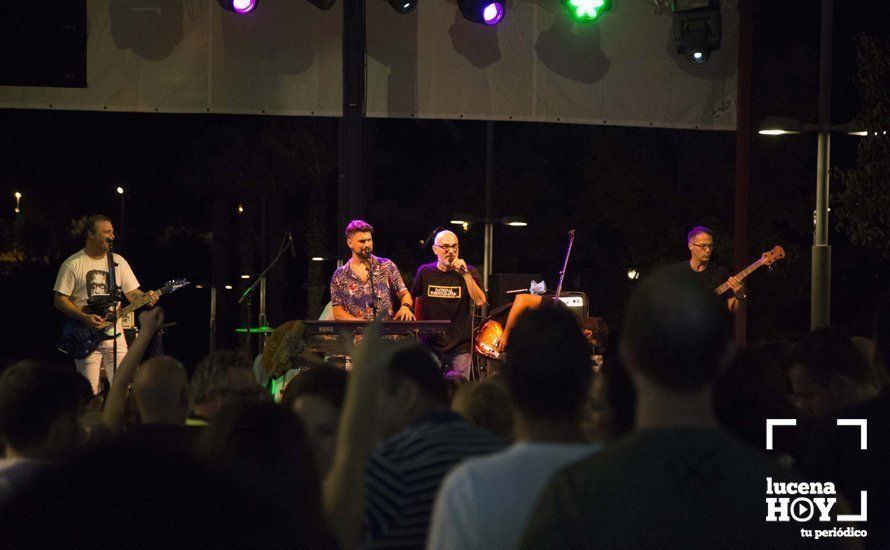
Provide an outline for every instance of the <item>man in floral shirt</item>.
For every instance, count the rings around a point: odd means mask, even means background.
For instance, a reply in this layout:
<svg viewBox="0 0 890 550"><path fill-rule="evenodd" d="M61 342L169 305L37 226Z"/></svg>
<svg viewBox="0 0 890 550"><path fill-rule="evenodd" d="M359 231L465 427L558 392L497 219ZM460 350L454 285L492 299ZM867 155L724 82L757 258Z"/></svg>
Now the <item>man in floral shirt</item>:
<svg viewBox="0 0 890 550"><path fill-rule="evenodd" d="M412 298L404 283L396 265L391 260L373 255L373 227L363 220L353 220L348 225L345 231L348 246L352 252L350 260L336 270L331 280L330 287L334 318L339 321L380 319L385 320L414 320ZM398 298L399 304L394 311L393 302L394 296Z"/></svg>

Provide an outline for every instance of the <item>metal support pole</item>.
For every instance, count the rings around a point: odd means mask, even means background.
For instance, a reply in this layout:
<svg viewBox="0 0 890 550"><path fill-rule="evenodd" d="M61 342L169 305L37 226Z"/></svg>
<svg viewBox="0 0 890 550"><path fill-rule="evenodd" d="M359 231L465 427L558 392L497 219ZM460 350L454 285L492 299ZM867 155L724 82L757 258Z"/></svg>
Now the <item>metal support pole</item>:
<svg viewBox="0 0 890 550"><path fill-rule="evenodd" d="M737 109L736 156L736 177L734 197L734 240L733 263L736 272L747 266L749 251L749 192L752 124L751 123L751 97L753 38L753 12L756 0L740 0L739 5L739 55L738 60ZM747 306L743 301L734 316L733 333L735 345L739 348L745 348L747 337Z"/></svg>
<svg viewBox="0 0 890 550"><path fill-rule="evenodd" d="M486 121L486 148L485 181L485 222L484 245L483 288L486 293L489 293L489 277L492 273L493 253L493 207L492 203L493 197L494 143L494 121ZM483 315L487 315L488 310L488 306L483 306Z"/></svg>
<svg viewBox="0 0 890 550"><path fill-rule="evenodd" d="M828 232L829 224L828 215L830 155L830 134L826 132L820 132L818 136L817 175L817 186L814 237L812 251L811 321L811 330L830 326L830 294L831 272L831 248L828 242Z"/></svg>
<svg viewBox="0 0 890 550"><path fill-rule="evenodd" d="M364 179L365 157L365 112L366 40L365 0L350 0L342 3L344 23L343 30L343 110L339 130L339 167L338 212L339 230L343 230L351 219L364 217L365 203L365 183Z"/></svg>
<svg viewBox="0 0 890 550"><path fill-rule="evenodd" d="M217 296L217 289L215 284L211 285L210 302L209 333L209 351L211 352L216 349L216 318Z"/></svg>
<svg viewBox="0 0 890 550"><path fill-rule="evenodd" d="M828 243L828 229L830 150L830 137L827 131L820 131L818 139L816 205L814 241L812 251L811 316L811 330L829 326L830 320L831 249ZM819 123L821 128L827 128L831 123L831 97L833 30L833 0L822 0L820 47Z"/></svg>

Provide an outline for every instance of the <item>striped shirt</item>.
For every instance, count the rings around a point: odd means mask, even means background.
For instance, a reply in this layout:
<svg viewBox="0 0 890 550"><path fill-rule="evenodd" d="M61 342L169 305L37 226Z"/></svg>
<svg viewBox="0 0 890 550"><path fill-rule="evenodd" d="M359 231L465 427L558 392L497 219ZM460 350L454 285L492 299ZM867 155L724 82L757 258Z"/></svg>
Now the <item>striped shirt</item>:
<svg viewBox="0 0 890 550"><path fill-rule="evenodd" d="M371 456L366 472L365 548L421 548L425 546L435 496L444 477L452 468L465 458L494 452L504 447L506 443L497 436L474 426L455 413L448 411L438 411L421 417L405 430L380 444Z"/></svg>

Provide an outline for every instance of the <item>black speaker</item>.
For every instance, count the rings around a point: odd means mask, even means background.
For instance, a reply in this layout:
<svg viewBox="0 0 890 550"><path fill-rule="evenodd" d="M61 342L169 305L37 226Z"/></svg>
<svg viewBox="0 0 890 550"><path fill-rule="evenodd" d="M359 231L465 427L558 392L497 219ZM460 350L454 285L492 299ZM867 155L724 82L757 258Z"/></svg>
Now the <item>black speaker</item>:
<svg viewBox="0 0 890 550"><path fill-rule="evenodd" d="M0 8L0 85L51 87L87 87L87 19L86 0L27 0L16 2L4 2Z"/></svg>
<svg viewBox="0 0 890 550"><path fill-rule="evenodd" d="M495 273L489 277L489 287L488 300L491 308L496 308L513 301L515 294L506 292L513 290L521 290L528 291L532 280L540 282L542 278L540 274Z"/></svg>

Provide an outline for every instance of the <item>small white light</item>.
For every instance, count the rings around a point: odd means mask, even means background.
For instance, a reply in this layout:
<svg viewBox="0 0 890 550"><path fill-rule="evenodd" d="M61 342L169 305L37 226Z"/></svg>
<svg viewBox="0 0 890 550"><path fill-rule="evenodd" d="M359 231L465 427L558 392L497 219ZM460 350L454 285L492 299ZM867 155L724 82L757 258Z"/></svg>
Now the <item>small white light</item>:
<svg viewBox="0 0 890 550"><path fill-rule="evenodd" d="M237 207L238 214L239 213L243 213L244 211L244 206L241 204L240 203Z"/></svg>
<svg viewBox="0 0 890 550"><path fill-rule="evenodd" d="M250 277L250 275L248 274L242 274L241 277L241 279L249 279Z"/></svg>
<svg viewBox="0 0 890 550"><path fill-rule="evenodd" d="M519 227L525 227L528 225L527 222L519 221L512 221L507 223L508 226Z"/></svg>
<svg viewBox="0 0 890 550"><path fill-rule="evenodd" d="M120 186L119 185L116 189L117 193L121 195L125 194L124 193L124 188Z"/></svg>
<svg viewBox="0 0 890 550"><path fill-rule="evenodd" d="M200 284L196 284L195 287L197 289L203 289L204 287L204 285Z"/></svg>
<svg viewBox="0 0 890 550"><path fill-rule="evenodd" d="M232 290L233 288L233 286L231 285L226 285L223 287L227 290Z"/></svg>
<svg viewBox="0 0 890 550"><path fill-rule="evenodd" d="M319 256L316 256L311 258L312 261L320 262L324 260L324 258Z"/></svg>
<svg viewBox="0 0 890 550"><path fill-rule="evenodd" d="M17 199L20 199L22 196L22 194L18 191L14 193L14 197Z"/></svg>
<svg viewBox="0 0 890 550"><path fill-rule="evenodd" d="M627 271L627 275L628 279L633 280L638 280L640 275L639 271L635 269L630 269Z"/></svg>
<svg viewBox="0 0 890 550"><path fill-rule="evenodd" d="M766 129L764 130L760 130L758 133L762 135L767 135L774 136L778 135L795 134L800 133L798 132L780 129Z"/></svg>

